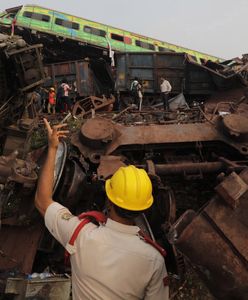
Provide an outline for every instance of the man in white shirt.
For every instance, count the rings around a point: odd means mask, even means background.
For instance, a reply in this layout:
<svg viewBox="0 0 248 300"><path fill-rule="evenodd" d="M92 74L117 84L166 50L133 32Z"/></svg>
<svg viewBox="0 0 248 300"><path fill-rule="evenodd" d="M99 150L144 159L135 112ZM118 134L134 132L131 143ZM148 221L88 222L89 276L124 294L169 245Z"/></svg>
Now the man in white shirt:
<svg viewBox="0 0 248 300"><path fill-rule="evenodd" d="M169 300L168 277L163 256L151 244L144 242L139 227L135 226L134 218L143 211L151 206L153 202L151 182L146 172L133 166L121 167L105 184L105 188L108 199L106 203L108 214L107 222L98 226L90 222L81 229L74 243L70 242L81 222L78 217L72 215L69 210L52 199L52 195L54 175L54 168L56 153L59 143L59 139L65 137L69 132L64 129L65 123L51 127L48 121L44 119L48 134L48 154L39 178L35 199L35 205L45 219L45 223L50 232L66 249L70 254L72 270L72 291L74 300L101 300L136 300L140 299L151 300Z"/></svg>
<svg viewBox="0 0 248 300"><path fill-rule="evenodd" d="M164 106L164 110L168 111L169 109L169 93L170 93L172 89L171 85L169 81L162 77L161 78L161 82L160 89L163 101Z"/></svg>
<svg viewBox="0 0 248 300"><path fill-rule="evenodd" d="M62 82L61 87L63 90L63 94L61 98L64 108L64 112L66 112L71 111L72 105L71 99L69 97L69 92L71 89L71 88L68 84L68 82L66 78L63 78Z"/></svg>

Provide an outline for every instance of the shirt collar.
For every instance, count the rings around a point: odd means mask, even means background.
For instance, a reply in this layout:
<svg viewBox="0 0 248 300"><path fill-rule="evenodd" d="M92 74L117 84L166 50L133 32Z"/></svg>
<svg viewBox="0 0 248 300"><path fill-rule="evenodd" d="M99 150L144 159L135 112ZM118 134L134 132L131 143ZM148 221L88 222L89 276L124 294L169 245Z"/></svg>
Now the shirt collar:
<svg viewBox="0 0 248 300"><path fill-rule="evenodd" d="M109 218L108 218L106 223L105 225L106 227L114 230L117 231L124 233L135 235L140 231L140 228L137 226L128 225L122 224L113 220Z"/></svg>

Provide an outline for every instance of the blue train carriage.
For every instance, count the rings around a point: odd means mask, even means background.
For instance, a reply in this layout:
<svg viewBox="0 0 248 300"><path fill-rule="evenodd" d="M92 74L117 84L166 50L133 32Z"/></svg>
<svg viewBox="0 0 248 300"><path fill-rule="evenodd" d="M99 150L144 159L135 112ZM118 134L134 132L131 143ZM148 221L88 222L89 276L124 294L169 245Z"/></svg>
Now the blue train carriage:
<svg viewBox="0 0 248 300"><path fill-rule="evenodd" d="M146 52L150 51L167 52L186 53L192 56L199 64L206 60L219 61L223 60L217 57L172 44L147 37L103 24L49 9L34 5L26 5L8 9L0 15L0 26L10 27L14 19L17 27L21 29L28 29L35 33L40 32L56 36L61 39L68 39L75 40L84 45L89 45L105 49L109 49L110 46L113 51L125 51Z"/></svg>

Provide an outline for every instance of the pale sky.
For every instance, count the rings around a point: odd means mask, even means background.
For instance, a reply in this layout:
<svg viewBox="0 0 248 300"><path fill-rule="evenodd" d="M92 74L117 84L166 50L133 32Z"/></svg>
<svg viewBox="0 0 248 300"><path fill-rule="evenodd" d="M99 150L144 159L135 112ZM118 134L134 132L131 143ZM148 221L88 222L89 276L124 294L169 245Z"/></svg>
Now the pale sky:
<svg viewBox="0 0 248 300"><path fill-rule="evenodd" d="M236 57L248 52L248 41L247 37L248 19L248 0L135 0L90 0L86 1L82 0L62 0L58 1L40 0L27 0L28 2L16 0L0 0L0 11L15 6L25 4L35 4L69 13L81 17L130 31L203 52L227 59Z"/></svg>

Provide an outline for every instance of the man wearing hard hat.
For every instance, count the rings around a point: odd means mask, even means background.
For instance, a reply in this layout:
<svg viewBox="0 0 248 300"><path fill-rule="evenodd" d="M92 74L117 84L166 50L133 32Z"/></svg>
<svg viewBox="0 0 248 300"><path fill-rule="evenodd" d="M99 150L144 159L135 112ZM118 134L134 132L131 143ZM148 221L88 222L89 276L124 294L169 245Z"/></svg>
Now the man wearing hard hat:
<svg viewBox="0 0 248 300"><path fill-rule="evenodd" d="M134 223L134 218L152 205L153 201L151 182L145 170L139 169L134 166L122 167L114 173L111 179L106 180L105 187L108 200L106 204L108 212L106 216L98 212L85 213L78 217L71 214L69 210L58 203L53 201L52 196L54 167L56 154L60 138L64 137L69 133L64 128L65 124L56 125L52 129L45 118L44 120L48 133L48 154L39 178L35 199L36 206L45 219L45 224L51 233L66 249L70 257L72 269L72 281L73 299L131 300L136 299L165 300L169 299L168 278L163 256L163 249L146 237ZM88 218L89 214L98 220L99 226L91 222Z"/></svg>

